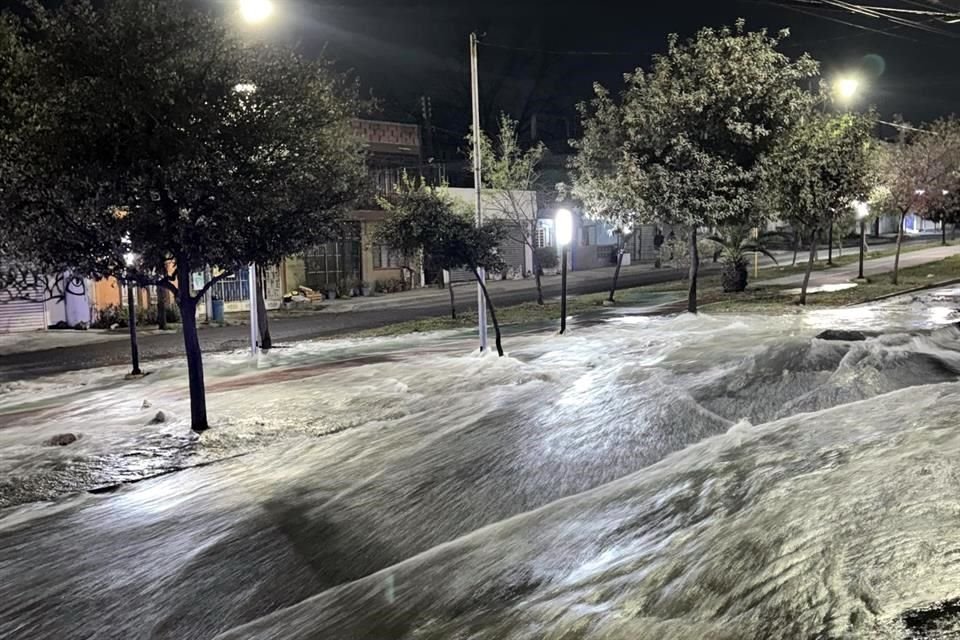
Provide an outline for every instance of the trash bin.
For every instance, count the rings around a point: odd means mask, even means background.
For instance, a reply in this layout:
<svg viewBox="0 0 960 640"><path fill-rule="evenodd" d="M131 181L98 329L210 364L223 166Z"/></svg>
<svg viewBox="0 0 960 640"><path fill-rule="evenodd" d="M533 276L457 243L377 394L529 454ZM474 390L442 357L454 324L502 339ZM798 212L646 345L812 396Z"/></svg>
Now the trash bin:
<svg viewBox="0 0 960 640"><path fill-rule="evenodd" d="M224 301L216 298L212 299L212 322L224 322Z"/></svg>

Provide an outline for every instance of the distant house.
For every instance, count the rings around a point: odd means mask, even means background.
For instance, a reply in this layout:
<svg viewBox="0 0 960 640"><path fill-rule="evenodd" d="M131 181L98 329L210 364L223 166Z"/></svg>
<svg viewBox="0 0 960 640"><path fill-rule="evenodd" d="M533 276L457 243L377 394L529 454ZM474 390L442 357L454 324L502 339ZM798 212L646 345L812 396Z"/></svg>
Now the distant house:
<svg viewBox="0 0 960 640"><path fill-rule="evenodd" d="M386 247L375 242L376 227L386 216L372 197L348 215L337 238L317 245L300 256L289 257L285 260L281 275L283 292L303 286L319 291L339 285L348 289L357 281L364 281L373 287L379 281L399 280L410 275L404 271L400 256ZM354 122L354 131L362 139L368 154L368 170L376 194L384 195L392 192L405 173L410 176L421 176L430 184L441 184L445 177L445 165L427 161L423 158L420 127L414 124L359 119Z"/></svg>

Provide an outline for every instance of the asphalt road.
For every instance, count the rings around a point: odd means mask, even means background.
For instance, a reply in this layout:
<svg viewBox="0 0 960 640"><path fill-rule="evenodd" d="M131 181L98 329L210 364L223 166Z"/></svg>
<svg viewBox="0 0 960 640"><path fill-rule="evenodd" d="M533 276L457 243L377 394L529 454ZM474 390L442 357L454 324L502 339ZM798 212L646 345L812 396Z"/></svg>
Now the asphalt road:
<svg viewBox="0 0 960 640"><path fill-rule="evenodd" d="M294 317L273 317L270 324L271 334L276 345L323 337L348 334L355 331L380 327L399 322L443 316L449 313L449 301L445 292L410 305L340 312L326 312ZM0 382L28 379L61 372L128 363L130 358L129 343L123 340L110 341L0 356ZM249 344L249 328L245 326L205 327L199 332L203 352L225 351L244 348ZM143 335L139 341L141 363L148 365L150 360L178 356L183 353L182 335L178 332L160 335ZM671 269L653 270L627 270L620 276L619 287L624 288L679 280L684 273ZM576 281L569 282L568 291L572 295L594 293L609 290L611 270L605 269L594 272L578 272ZM497 290L491 287L491 294L497 306L508 306L535 300L534 280L528 280L529 286ZM476 311L476 299L474 286L464 285L457 288L457 307L459 311ZM555 277L544 280L544 294L548 297L560 296L560 279ZM700 272L708 272L715 267L707 264Z"/></svg>
<svg viewBox="0 0 960 640"><path fill-rule="evenodd" d="M347 335L355 331L380 327L399 322L444 316L449 312L449 300L445 291L435 290L396 300L385 300L383 305L361 305L343 312L325 312L300 316L272 317L270 327L275 345L338 335ZM0 382L29 379L61 372L129 363L129 343L124 340L101 342L0 356ZM249 328L245 326L203 327L200 332L201 349L206 353L246 348L249 344ZM141 362L149 367L149 360L183 355L182 334L172 332L168 334L141 336L139 342ZM673 269L652 269L648 266L634 266L624 270L617 286L623 288L680 280L686 273ZM500 282L487 285L498 308L535 300L534 280L520 282ZM567 289L571 295L595 293L609 290L613 269L573 272ZM476 311L475 287L470 284L457 286L457 307L459 311ZM908 253L901 258L901 266L942 258L960 249L944 248L945 254L934 257ZM545 297L560 296L560 278L552 277L543 280ZM718 267L707 262L701 268L701 274L709 273ZM789 262L790 252L779 252L783 265ZM853 277L846 273L856 266L843 267L843 278ZM912 241L929 241L931 238L919 237ZM770 261L764 258L761 266L770 266ZM817 272L819 278L831 272ZM826 250L818 253L826 258Z"/></svg>

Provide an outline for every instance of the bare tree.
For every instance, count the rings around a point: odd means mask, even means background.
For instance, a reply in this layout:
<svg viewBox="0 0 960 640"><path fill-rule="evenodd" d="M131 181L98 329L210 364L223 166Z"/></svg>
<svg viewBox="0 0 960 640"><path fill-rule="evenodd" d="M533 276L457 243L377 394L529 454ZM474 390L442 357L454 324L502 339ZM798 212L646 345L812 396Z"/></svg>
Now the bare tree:
<svg viewBox="0 0 960 640"><path fill-rule="evenodd" d="M494 140L482 133L480 143L483 172L484 201L489 210L506 223L503 227L506 238L524 246L532 255L532 270L536 284L538 304L544 305L541 279L542 269L536 251L536 232L538 223L536 197L530 192L535 192L540 185L539 165L547 148L540 142L525 151L519 143L518 123L506 114L501 114L498 124L498 134ZM472 143L472 135L467 139ZM471 161L473 147L471 143Z"/></svg>

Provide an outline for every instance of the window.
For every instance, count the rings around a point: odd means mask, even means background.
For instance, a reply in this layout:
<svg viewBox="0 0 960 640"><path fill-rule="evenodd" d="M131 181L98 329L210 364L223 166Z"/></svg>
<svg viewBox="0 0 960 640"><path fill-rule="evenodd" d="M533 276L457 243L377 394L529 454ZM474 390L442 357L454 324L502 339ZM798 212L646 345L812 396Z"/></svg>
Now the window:
<svg viewBox="0 0 960 640"><path fill-rule="evenodd" d="M534 239L535 248L541 248L550 246L549 239L548 231L546 227L542 226L537 226L536 233Z"/></svg>
<svg viewBox="0 0 960 640"><path fill-rule="evenodd" d="M596 226L590 224L590 226L581 226L581 246L591 246L597 244L597 239Z"/></svg>
<svg viewBox="0 0 960 640"><path fill-rule="evenodd" d="M597 246L597 259L600 261L611 261L613 257L613 253L614 247L611 245L603 245L601 246Z"/></svg>
<svg viewBox="0 0 960 640"><path fill-rule="evenodd" d="M400 268L401 264L400 256L397 252L390 249L385 245L373 245L374 268L379 269L395 268Z"/></svg>

